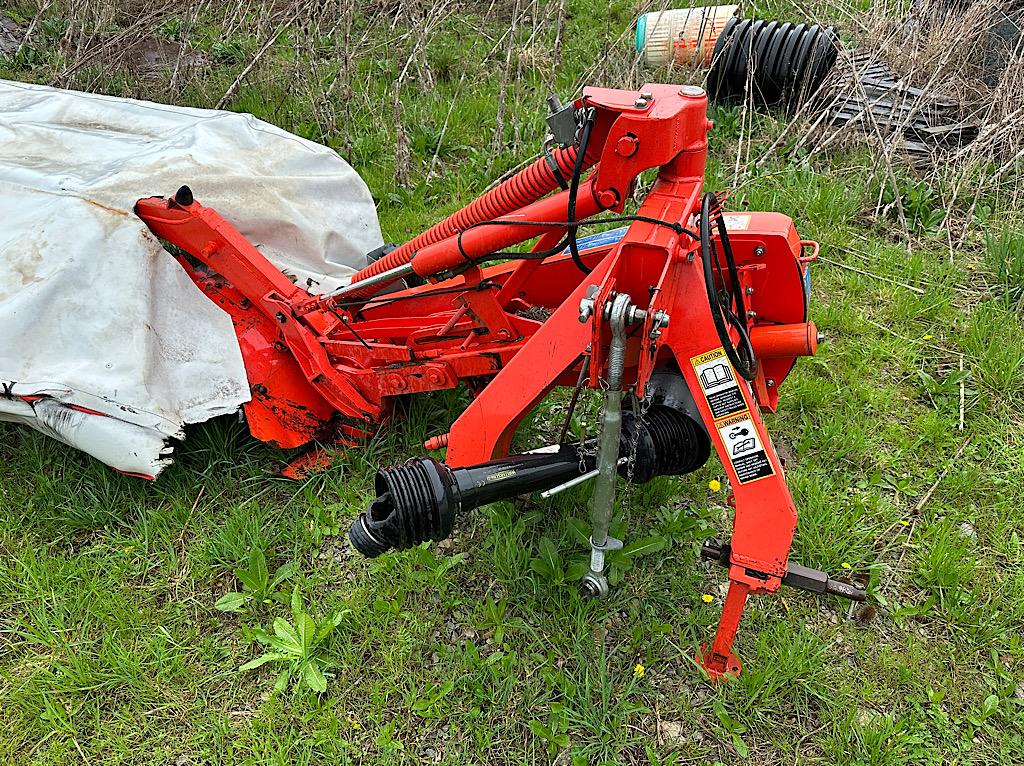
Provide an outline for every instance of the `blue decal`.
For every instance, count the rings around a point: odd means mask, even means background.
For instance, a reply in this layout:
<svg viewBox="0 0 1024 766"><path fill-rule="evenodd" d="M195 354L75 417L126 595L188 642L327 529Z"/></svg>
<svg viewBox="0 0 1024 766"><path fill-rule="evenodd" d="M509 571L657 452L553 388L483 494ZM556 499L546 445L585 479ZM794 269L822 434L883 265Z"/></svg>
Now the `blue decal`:
<svg viewBox="0 0 1024 766"><path fill-rule="evenodd" d="M598 233L577 239L578 248L581 253L587 251L616 244L623 239L629 227L622 227ZM565 254L569 254L569 249L566 247Z"/></svg>

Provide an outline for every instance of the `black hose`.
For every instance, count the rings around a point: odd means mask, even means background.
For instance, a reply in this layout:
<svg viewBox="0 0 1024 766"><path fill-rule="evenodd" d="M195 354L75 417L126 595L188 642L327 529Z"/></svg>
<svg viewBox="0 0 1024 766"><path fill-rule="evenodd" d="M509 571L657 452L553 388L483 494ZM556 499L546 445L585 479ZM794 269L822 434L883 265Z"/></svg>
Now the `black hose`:
<svg viewBox="0 0 1024 766"><path fill-rule="evenodd" d="M720 341L729 360L744 379L752 381L757 375L757 361L749 336L746 320L746 308L736 266L721 207L715 195L709 192L702 197L700 220L700 248L706 289L713 321ZM723 253L727 264L731 286L730 294L736 309L735 313L729 305L723 306L715 284L716 266L719 272L719 279L725 287L720 264L711 239L711 219L712 205L715 209L715 222ZM730 324L740 338L739 346L734 344L729 333Z"/></svg>
<svg viewBox="0 0 1024 766"><path fill-rule="evenodd" d="M591 269L583 262L578 249L577 237L578 223L576 219L576 210L577 196L581 178L584 158L586 154L595 120L595 111L590 109L584 122L580 136L579 146L571 180L569 186L569 192L567 204L567 218L569 222L568 233L568 239L569 249L573 262L582 273L591 274Z"/></svg>
<svg viewBox="0 0 1024 766"><path fill-rule="evenodd" d="M833 28L816 25L784 23L732 17L727 23L718 37L712 53L712 63L707 82L709 95L712 100L730 100L749 97L757 104L797 103L813 94L836 63L840 46L838 37Z"/></svg>
<svg viewBox="0 0 1024 766"><path fill-rule="evenodd" d="M697 241L699 236L679 223L642 215L620 215L586 219L572 222L566 221L498 220L480 222L466 228L466 232L474 228L489 226L522 226L560 228L591 226L616 223L640 221L669 228L679 235L684 234ZM457 246L465 259L474 265L501 259L536 260L563 253L569 241L568 234L554 247L543 251L496 251L487 255L471 259L462 246L461 239L463 231L457 237Z"/></svg>

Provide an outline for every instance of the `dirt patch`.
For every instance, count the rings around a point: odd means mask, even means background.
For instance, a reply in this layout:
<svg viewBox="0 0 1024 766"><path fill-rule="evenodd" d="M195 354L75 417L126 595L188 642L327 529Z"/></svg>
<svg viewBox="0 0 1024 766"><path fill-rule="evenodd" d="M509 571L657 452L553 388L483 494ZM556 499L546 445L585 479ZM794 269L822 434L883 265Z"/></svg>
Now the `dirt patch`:
<svg viewBox="0 0 1024 766"><path fill-rule="evenodd" d="M186 70L200 68L208 63L208 56L189 47L157 36L147 36L132 42L124 53L124 64L135 74L147 77L154 77L173 69Z"/></svg>
<svg viewBox="0 0 1024 766"><path fill-rule="evenodd" d="M25 34L24 28L12 19L6 16L0 16L0 56L14 56L20 46Z"/></svg>

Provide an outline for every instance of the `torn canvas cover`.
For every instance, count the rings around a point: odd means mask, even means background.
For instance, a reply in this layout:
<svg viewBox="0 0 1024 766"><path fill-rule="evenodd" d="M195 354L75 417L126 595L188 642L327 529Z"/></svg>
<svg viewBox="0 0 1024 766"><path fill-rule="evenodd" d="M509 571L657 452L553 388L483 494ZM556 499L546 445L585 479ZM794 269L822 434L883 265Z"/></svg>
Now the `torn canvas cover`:
<svg viewBox="0 0 1024 766"><path fill-rule="evenodd" d="M365 254L383 244L372 197L357 173L333 151L244 114L185 108L0 81L0 419L20 422L85 451L121 471L154 478L169 462L169 439L183 437L182 426L234 411L250 398L240 351L228 315L207 299L131 210L140 197L171 194L183 184L191 187L197 199L219 212L283 271L314 293L336 288L366 263Z"/></svg>

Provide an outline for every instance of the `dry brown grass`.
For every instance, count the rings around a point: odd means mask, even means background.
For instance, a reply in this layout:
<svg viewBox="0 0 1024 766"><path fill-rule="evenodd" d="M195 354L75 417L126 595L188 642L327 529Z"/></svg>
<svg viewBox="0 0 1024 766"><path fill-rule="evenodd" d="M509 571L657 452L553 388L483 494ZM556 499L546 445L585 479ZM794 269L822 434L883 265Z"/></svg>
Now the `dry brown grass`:
<svg viewBox="0 0 1024 766"><path fill-rule="evenodd" d="M209 0L174 5L148 0L73 0L59 5L52 0L24 0L15 7L26 20L23 45L42 37L42 20L59 15L64 31L45 42L58 52L49 83L59 86L108 91L113 81L121 95L229 109L245 86L256 83L291 92L308 104L319 136L342 134L347 147L354 138L346 133L354 108L373 115L393 147L396 177L403 186L412 181L406 97L432 92L436 76L428 52L451 19L488 18L492 46L478 66L501 74L490 143L493 156L506 145L525 157L533 146L523 134L525 120L533 120L544 94L518 87L527 72L542 72L546 91L554 91L562 65L563 30L573 10L565 1L493 0L486 2L407 0L241 0L231 3ZM884 0L855 15L839 0L819 0L791 15L838 26L850 46L872 53L908 84L923 89L922 104L934 95L959 104L959 119L977 125L978 138L964 147L937 149L909 172L939 189L952 214L947 221L950 246L963 241L974 203L992 189L1013 201L1011 207L1024 208L1018 176L1024 147L1024 51L1018 49L999 78L990 77L987 31L998 14L1021 0L978 0L961 13L943 13L949 0L919 0L908 17L902 1ZM902 135L868 119L858 126L833 127L821 118L819 102L807 101L794 113L767 154L751 142L753 113L747 104L741 116L742 133L735 155L735 181L773 157L817 155L865 145L878 157L876 173L894 188L908 165ZM687 67L645 72L633 51L631 24L591 31L603 50L574 76L574 96L582 85L596 83L636 88L648 79L700 83L704 73ZM371 100L370 78L382 73L359 73L357 61L376 56L393 62L388 98ZM198 41L213 28L220 39L245 43L227 66ZM669 0L648 0L635 7L636 14L678 6ZM851 57L843 52L836 70L856 76ZM459 93L472 91L473 83L463 70ZM555 46L547 39L554 28ZM436 157L426 172L435 172Z"/></svg>
<svg viewBox="0 0 1024 766"><path fill-rule="evenodd" d="M816 100L805 101L793 115L769 153L737 167L738 175L783 153L791 157L823 155L840 150L867 148L877 160L873 173L891 188L899 190L899 178L911 178L936 190L948 214L942 226L951 251L965 243L976 221L973 211L981 198L996 196L1003 200L1007 209L1020 210L1022 205L1020 176L1024 145L1024 45L1006 54L1004 71L993 75L993 51L989 31L1003 13L1024 14L1019 0L978 0L959 13L946 13L947 0L920 0L907 15L901 2L879 2L863 14L851 15L843 5L825 0L806 14L817 23L836 23L849 43ZM967 125L977 129L977 138L961 146L934 144L928 153L909 155L900 124L894 129L866 113L863 119L839 126L831 125L822 110L838 92L855 92L868 64L881 61L906 85L924 92L904 99L913 109L926 109L935 101L954 105L947 123ZM898 192L884 211L881 193L876 206L876 215L894 208L909 246L912 236ZM855 51L870 54L862 58Z"/></svg>

